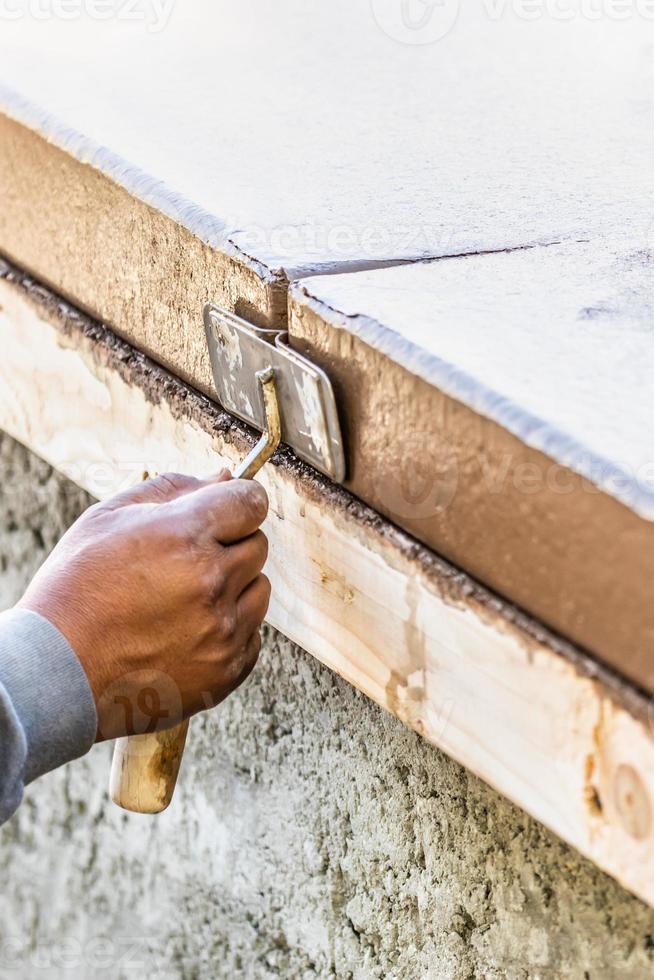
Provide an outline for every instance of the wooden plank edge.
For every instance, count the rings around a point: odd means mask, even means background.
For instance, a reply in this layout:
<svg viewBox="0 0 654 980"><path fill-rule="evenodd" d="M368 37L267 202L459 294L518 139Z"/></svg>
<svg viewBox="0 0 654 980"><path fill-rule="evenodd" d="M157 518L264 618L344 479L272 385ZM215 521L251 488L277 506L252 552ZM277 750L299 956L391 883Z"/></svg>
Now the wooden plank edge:
<svg viewBox="0 0 654 980"><path fill-rule="evenodd" d="M274 586L268 621L393 714L534 816L648 903L654 904L654 748L649 700L643 694L493 596L342 490L283 452L260 475L272 502L266 529L272 545L268 571ZM136 480L143 469L190 471L200 475L236 463L252 443L252 433L112 333L15 269L0 265L0 427L101 499Z"/></svg>

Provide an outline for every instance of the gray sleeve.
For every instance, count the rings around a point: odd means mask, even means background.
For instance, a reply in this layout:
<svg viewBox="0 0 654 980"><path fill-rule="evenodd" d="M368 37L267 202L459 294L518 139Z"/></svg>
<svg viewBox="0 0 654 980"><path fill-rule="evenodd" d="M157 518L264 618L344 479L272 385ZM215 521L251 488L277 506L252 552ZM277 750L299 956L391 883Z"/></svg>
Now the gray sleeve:
<svg viewBox="0 0 654 980"><path fill-rule="evenodd" d="M14 609L0 614L0 825L10 817L21 802L24 786L41 775L86 753L95 741L97 719L94 701L83 667L66 639L48 620L31 611Z"/></svg>

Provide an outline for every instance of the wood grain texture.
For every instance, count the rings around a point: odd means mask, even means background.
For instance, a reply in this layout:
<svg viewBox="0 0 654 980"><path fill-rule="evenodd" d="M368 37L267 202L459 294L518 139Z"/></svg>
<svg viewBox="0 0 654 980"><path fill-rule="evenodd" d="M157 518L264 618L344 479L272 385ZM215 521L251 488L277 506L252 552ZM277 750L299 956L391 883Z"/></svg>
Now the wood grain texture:
<svg viewBox="0 0 654 980"><path fill-rule="evenodd" d="M274 586L269 621L376 701L553 829L646 901L654 904L654 826L654 748L647 700L575 650L559 642L343 492L284 454L259 474L272 502L266 529L272 545L268 571ZM109 332L46 293L7 279L0 283L0 343L0 426L101 498L134 481L134 471L177 469L203 474L240 460L253 438L204 399L130 349Z"/></svg>
<svg viewBox="0 0 654 980"><path fill-rule="evenodd" d="M110 794L113 802L122 808L132 812L147 814L157 814L166 809L172 800L182 759L188 731L188 721L169 730L117 739L114 749L110 779Z"/></svg>

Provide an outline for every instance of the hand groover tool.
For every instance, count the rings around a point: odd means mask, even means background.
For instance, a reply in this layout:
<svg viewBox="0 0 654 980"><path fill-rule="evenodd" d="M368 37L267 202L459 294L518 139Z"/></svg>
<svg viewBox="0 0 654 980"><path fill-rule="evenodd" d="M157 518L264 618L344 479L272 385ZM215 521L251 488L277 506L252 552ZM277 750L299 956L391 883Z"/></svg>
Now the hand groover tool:
<svg viewBox="0 0 654 980"><path fill-rule="evenodd" d="M324 371L289 346L287 334L281 331L256 327L211 303L204 309L204 324L218 399L226 410L264 433L234 474L235 478L252 479L283 442L293 448L298 456L337 482L343 482L345 471L344 451L332 385ZM110 796L117 805L134 812L153 814L163 811L172 800L182 758L188 729L187 721L174 728L121 738L116 742L110 780Z"/></svg>

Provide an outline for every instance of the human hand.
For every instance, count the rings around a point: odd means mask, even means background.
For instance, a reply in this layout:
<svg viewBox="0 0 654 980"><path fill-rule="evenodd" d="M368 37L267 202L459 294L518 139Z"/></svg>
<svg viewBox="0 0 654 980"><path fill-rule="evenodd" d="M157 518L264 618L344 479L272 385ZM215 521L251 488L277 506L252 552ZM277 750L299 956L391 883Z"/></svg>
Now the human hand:
<svg viewBox="0 0 654 980"><path fill-rule="evenodd" d="M176 474L160 475L91 508L68 530L34 578L18 605L45 616L67 638L86 671L98 712L98 740L172 727L196 712L219 703L247 677L255 665L260 648L259 630L268 606L271 585L262 572L267 556L267 540L259 528L268 510L266 491L255 481L233 480L226 470L206 481Z"/></svg>

